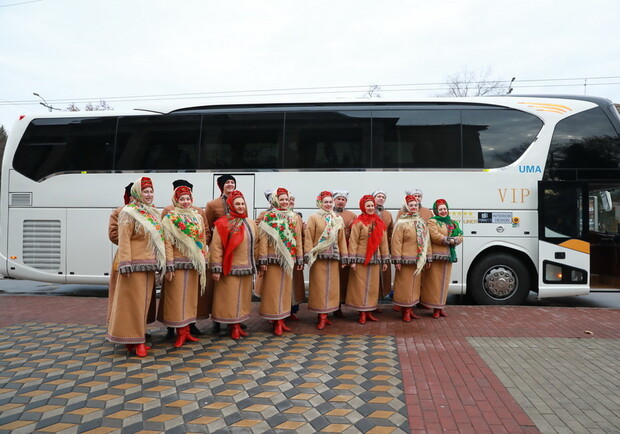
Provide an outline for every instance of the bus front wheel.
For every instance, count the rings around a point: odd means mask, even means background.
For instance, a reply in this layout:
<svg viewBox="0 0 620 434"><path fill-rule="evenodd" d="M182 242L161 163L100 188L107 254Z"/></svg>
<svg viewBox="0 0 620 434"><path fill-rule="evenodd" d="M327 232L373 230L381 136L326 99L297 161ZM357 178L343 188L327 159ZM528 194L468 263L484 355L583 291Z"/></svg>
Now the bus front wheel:
<svg viewBox="0 0 620 434"><path fill-rule="evenodd" d="M518 305L523 304L531 289L531 276L527 266L519 259L509 254L501 253L486 256L476 262L472 269L468 283L468 292L478 304L487 305Z"/></svg>

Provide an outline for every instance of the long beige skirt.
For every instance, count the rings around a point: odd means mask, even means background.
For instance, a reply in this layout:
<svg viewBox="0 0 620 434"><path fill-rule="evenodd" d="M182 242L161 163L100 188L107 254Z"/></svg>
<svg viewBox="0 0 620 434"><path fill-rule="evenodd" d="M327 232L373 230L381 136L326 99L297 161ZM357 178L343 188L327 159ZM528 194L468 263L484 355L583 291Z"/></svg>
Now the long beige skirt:
<svg viewBox="0 0 620 434"><path fill-rule="evenodd" d="M374 311L378 306L379 282L381 269L381 264L372 264L366 265L360 264L356 264L356 268L350 270L346 299L346 306L355 310L362 311Z"/></svg>
<svg viewBox="0 0 620 434"><path fill-rule="evenodd" d="M175 269L173 278L170 282L164 278L161 292L158 316L158 320L168 327L180 328L196 322L198 297L200 292L199 283L199 276L197 271L192 269Z"/></svg>
<svg viewBox="0 0 620 434"><path fill-rule="evenodd" d="M420 294L422 273L415 275L417 267L414 263L410 265L401 265L401 270L396 270L394 282L394 288L393 303L398 306L405 307L413 307L420 301Z"/></svg>
<svg viewBox="0 0 620 434"><path fill-rule="evenodd" d="M116 283L106 338L111 342L125 344L137 344L145 342L147 316L153 292L155 276L153 271L147 272L134 272L126 274L119 274Z"/></svg>
<svg viewBox="0 0 620 434"><path fill-rule="evenodd" d="M292 276L286 273L280 265L269 264L263 276L259 314L263 318L271 320L277 320L287 318L291 312L292 288Z"/></svg>
<svg viewBox="0 0 620 434"><path fill-rule="evenodd" d="M310 270L309 277L309 289L308 310L319 313L329 313L338 310L340 299L340 266L339 261L326 259L317 259L313 264Z"/></svg>
<svg viewBox="0 0 620 434"><path fill-rule="evenodd" d="M251 311L252 283L253 275L247 275L241 276L231 275L225 276L222 274L219 281L215 282L214 296L213 301L212 319L217 322L227 324L232 324L239 323L248 319Z"/></svg>
<svg viewBox="0 0 620 434"><path fill-rule="evenodd" d="M206 287L203 295L199 293L198 299L197 312L197 319L208 319L212 312L213 300L213 296L215 283L212 278L212 274L210 270L207 270L206 275Z"/></svg>
<svg viewBox="0 0 620 434"><path fill-rule="evenodd" d="M420 298L421 303L431 308L441 309L445 307L447 298L451 274L452 263L447 261L434 260L429 269L424 271L424 280Z"/></svg>

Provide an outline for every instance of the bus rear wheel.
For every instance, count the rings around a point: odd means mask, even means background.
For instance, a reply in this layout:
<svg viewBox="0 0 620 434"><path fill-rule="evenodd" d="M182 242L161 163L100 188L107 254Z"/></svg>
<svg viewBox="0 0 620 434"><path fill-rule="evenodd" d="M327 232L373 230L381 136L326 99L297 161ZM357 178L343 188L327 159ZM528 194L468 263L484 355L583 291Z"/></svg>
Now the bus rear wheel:
<svg viewBox="0 0 620 434"><path fill-rule="evenodd" d="M468 282L468 292L478 304L487 305L518 305L523 304L531 289L531 275L526 265L519 259L509 254L501 253L484 256L473 265Z"/></svg>

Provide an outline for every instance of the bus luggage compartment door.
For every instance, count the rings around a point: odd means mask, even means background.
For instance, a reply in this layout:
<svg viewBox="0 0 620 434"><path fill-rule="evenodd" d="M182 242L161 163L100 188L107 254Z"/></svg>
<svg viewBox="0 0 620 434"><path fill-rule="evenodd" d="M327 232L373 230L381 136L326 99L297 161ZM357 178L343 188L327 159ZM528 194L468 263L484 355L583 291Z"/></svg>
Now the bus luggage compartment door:
<svg viewBox="0 0 620 434"><path fill-rule="evenodd" d="M588 232L588 195L587 184L581 182L563 181L540 181L538 187L539 223L539 243L538 276L539 298L563 296L583 295L589 293L590 255L590 244L587 240Z"/></svg>
<svg viewBox="0 0 620 434"><path fill-rule="evenodd" d="M65 239L66 229L66 209L44 209L22 208L9 208L8 228L10 228L8 234L7 267L8 275L14 278L59 283L66 283L66 243Z"/></svg>

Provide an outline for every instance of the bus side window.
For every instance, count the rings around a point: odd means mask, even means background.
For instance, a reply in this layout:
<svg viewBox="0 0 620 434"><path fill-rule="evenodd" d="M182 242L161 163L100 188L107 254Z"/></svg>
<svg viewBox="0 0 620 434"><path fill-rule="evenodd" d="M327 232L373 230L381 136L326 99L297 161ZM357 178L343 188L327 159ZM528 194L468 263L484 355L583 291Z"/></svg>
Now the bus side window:
<svg viewBox="0 0 620 434"><path fill-rule="evenodd" d="M19 144L14 157L13 166L20 174L37 181L57 173L89 171L111 171L115 128L116 128L116 117L103 117L99 118L46 118L33 120L26 130Z"/></svg>
<svg viewBox="0 0 620 434"><path fill-rule="evenodd" d="M198 149L198 144L200 132L200 115L167 115L163 116L143 116L123 117L119 118L117 138L115 170L136 170L140 171L163 170L193 170L197 169Z"/></svg>
<svg viewBox="0 0 620 434"><path fill-rule="evenodd" d="M200 157L200 169L278 169L280 165L280 158L283 138L284 122L284 113L231 113L229 114L205 115L203 119L202 130L202 139Z"/></svg>

